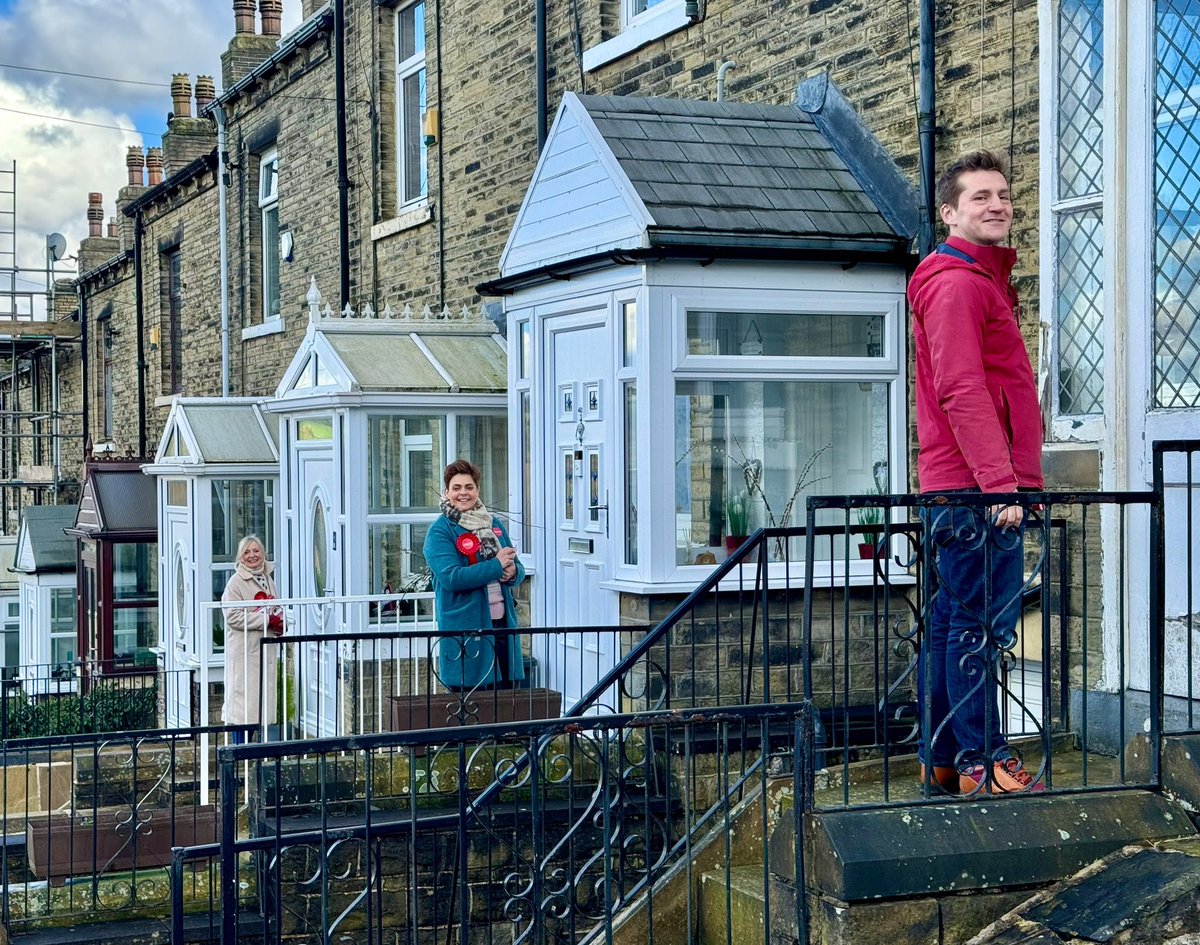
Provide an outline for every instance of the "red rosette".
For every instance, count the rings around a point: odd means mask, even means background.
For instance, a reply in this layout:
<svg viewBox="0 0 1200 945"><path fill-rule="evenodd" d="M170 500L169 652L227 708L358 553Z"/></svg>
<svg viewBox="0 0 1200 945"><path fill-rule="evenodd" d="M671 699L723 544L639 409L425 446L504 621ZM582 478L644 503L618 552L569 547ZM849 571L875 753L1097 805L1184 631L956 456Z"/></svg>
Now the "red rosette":
<svg viewBox="0 0 1200 945"><path fill-rule="evenodd" d="M457 550L468 558L469 563L473 565L478 562L478 553L481 547L479 539L473 533L465 533L460 535L456 541L456 546Z"/></svg>
<svg viewBox="0 0 1200 945"><path fill-rule="evenodd" d="M265 591L261 590L254 595L254 600L267 600L272 599L272 596Z"/></svg>

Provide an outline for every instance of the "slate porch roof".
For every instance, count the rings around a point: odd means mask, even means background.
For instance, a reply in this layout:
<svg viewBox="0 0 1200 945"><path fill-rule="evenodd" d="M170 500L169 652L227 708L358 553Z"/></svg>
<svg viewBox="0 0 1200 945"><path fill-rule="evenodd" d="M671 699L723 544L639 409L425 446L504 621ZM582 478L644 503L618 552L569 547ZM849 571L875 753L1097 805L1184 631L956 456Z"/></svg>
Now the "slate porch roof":
<svg viewBox="0 0 1200 945"><path fill-rule="evenodd" d="M143 474L140 463L131 461L86 462L83 488L74 525L66 530L69 535L86 538L127 536L134 539L144 535L153 535L157 529L157 497L155 480Z"/></svg>
<svg viewBox="0 0 1200 945"><path fill-rule="evenodd" d="M78 506L71 504L50 506L29 506L23 511L17 538L17 547L12 570L30 574L73 571L76 567L76 541L63 532L75 523Z"/></svg>
<svg viewBox="0 0 1200 945"><path fill-rule="evenodd" d="M754 258L873 258L905 260L918 227L918 198L914 189L831 81L824 74L800 84L795 103L781 105L658 98L566 94L500 261L501 278L479 287L484 294L504 294L536 273L564 274L635 259L708 252Z"/></svg>
<svg viewBox="0 0 1200 945"><path fill-rule="evenodd" d="M875 204L811 116L794 105L781 106L671 99L582 95L578 97L653 218L652 231L695 231L849 237L891 242L902 236Z"/></svg>

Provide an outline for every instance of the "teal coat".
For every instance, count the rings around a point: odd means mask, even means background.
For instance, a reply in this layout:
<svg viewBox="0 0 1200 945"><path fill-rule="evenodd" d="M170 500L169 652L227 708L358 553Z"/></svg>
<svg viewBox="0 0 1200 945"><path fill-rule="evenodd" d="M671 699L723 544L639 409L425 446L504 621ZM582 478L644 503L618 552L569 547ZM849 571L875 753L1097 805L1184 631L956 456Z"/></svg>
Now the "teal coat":
<svg viewBox="0 0 1200 945"><path fill-rule="evenodd" d="M423 554L433 576L437 626L443 630L483 630L482 638L467 634L441 638L436 644L438 655L438 675L443 684L461 687L473 687L497 682L499 678L493 640L489 632L493 626L486 590L487 584L501 581L502 566L496 557L473 564L456 547L457 539L468 530L452 523L443 514L431 526L424 541ZM511 582L501 583L507 627L518 626L512 590L525 579L525 570L518 557L516 561L516 575ZM509 637L508 663L512 679L525 679L520 640L516 634ZM508 535L499 519L493 517L493 526L502 547L513 547Z"/></svg>

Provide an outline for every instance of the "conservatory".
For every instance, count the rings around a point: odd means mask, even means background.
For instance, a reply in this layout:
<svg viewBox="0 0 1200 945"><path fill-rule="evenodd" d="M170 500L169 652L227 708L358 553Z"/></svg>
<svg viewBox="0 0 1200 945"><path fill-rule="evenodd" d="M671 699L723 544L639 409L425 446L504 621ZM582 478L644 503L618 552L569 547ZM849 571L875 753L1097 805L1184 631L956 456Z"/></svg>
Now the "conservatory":
<svg viewBox="0 0 1200 945"><path fill-rule="evenodd" d="M161 550L158 562L159 585L163 590L160 618L163 664L168 682L167 719L173 725L217 724L220 706L216 687L222 683L224 629L220 611L204 606L218 600L235 566L237 544L246 534L258 536L272 561L276 551L277 520L276 493L279 471L276 421L262 410L260 398L177 398L171 408L153 462L143 467L143 473L157 478L158 532ZM204 686L197 671L202 663L206 666Z"/></svg>
<svg viewBox="0 0 1200 945"><path fill-rule="evenodd" d="M482 469L481 496L490 508L504 516L509 508L505 338L483 311L406 305L400 312L322 308L315 280L309 291L310 317L306 334L266 409L278 423L280 460L278 548L276 578L279 596L291 600L286 617L289 634L364 633L376 630L412 635L404 653L389 651L406 668L387 671L417 674L426 657L434 621L432 583L421 552L427 530L438 515L444 465L458 457L468 458ZM366 711L357 695L339 699L333 680L366 670L340 664L342 649L306 643L295 657L308 674L297 679L298 699L290 697L307 732L345 731L338 720L350 711ZM409 691L425 691L429 679L423 675ZM394 679L380 685L402 688Z"/></svg>
<svg viewBox="0 0 1200 945"><path fill-rule="evenodd" d="M74 677L78 642L76 612L76 542L64 533L75 521L78 506L72 505L29 506L23 512L17 538L12 570L16 576L19 589L19 663L24 678L62 679ZM11 618L11 601L5 600L6 616Z"/></svg>
<svg viewBox="0 0 1200 945"><path fill-rule="evenodd" d="M503 297L509 325L512 474L526 545L541 576L533 602L535 623L567 627L663 617L757 526L802 526L805 498L816 493L862 493L903 489L907 480L905 286L917 202L911 187L826 77L803 83L795 105L780 106L566 94L500 261L501 277L480 290ZM869 582L872 563L855 553L843 580ZM596 680L564 681L566 701ZM609 652L594 665L601 674L618 656ZM824 557L841 559L847 549L837 544Z"/></svg>
<svg viewBox="0 0 1200 945"><path fill-rule="evenodd" d="M142 475L140 463L131 460L111 461L88 460L85 464L81 499L73 526L66 533L76 539L78 596L78 657L83 660L85 673L104 673L141 670L157 666L159 653L157 539L154 484Z"/></svg>

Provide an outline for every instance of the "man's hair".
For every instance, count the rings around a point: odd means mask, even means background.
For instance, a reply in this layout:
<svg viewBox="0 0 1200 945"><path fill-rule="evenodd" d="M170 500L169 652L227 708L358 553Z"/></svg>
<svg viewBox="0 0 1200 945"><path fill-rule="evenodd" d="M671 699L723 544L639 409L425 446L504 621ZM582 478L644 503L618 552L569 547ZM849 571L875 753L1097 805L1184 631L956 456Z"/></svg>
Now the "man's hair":
<svg viewBox="0 0 1200 945"><path fill-rule="evenodd" d="M469 475L475 482L476 486L480 485L481 473L481 469L469 461L461 458L452 462L445 467L444 474L444 486L448 489L451 480L458 475Z"/></svg>
<svg viewBox="0 0 1200 945"><path fill-rule="evenodd" d="M976 171L996 171L1003 175L1007 182L1009 177L1009 164L1007 156L1002 152L986 150L977 150L962 155L947 168L937 183L935 191L936 204L938 208L947 205L957 207L958 199L963 189L960 180L964 173Z"/></svg>

